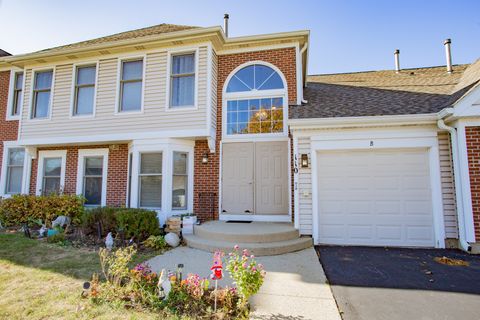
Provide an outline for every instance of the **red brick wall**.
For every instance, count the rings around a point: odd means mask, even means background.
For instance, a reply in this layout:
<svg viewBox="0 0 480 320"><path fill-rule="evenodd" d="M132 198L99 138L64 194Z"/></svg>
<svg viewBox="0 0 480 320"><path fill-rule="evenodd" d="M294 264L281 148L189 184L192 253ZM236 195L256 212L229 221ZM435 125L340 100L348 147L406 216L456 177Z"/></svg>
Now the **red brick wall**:
<svg viewBox="0 0 480 320"><path fill-rule="evenodd" d="M6 120L8 97L9 84L10 76L10 71L2 71L0 74L0 143L0 173L1 169L3 154L3 141L13 141L17 140L18 132L18 120Z"/></svg>
<svg viewBox="0 0 480 320"><path fill-rule="evenodd" d="M478 243L480 240L480 127L466 127L467 152L469 165L470 186L471 190L472 204L475 233L475 236Z"/></svg>
<svg viewBox="0 0 480 320"><path fill-rule="evenodd" d="M108 161L107 192L107 205L112 206L125 206L128 172L128 144L123 144L109 150ZM108 145L96 146L67 146L47 148L39 148L38 151L47 150L67 150L65 178L64 192L68 194L76 194L77 169L78 163L78 149L108 148ZM33 159L32 164L30 187L30 193L35 195L36 187L38 159Z"/></svg>
<svg viewBox="0 0 480 320"><path fill-rule="evenodd" d="M289 104L296 104L297 95L296 88L296 52L295 48L286 48L280 49L224 55L218 56L217 95L217 115L216 150L215 154L210 154L206 140L196 142L194 154L194 168L195 172L194 183L194 212L203 220L218 219L219 180L220 172L220 167L219 163L220 155L220 145L222 133L222 93L224 84L227 77L234 69L240 65L250 61L264 61L272 64L279 68L286 78L288 87L288 96ZM201 163L204 153L208 153L209 160L207 164ZM217 195L211 199L213 193Z"/></svg>

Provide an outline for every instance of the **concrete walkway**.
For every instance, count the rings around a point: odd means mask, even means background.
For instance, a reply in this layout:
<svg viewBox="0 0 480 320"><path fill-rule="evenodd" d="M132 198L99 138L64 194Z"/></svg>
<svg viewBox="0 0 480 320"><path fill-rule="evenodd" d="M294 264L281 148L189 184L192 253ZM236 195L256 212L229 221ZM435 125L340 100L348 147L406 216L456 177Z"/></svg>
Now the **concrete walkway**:
<svg viewBox="0 0 480 320"><path fill-rule="evenodd" d="M251 319L274 320L341 320L340 316L329 285L327 284L325 275L313 247L297 252L275 256L258 257L258 262L263 264L267 272L264 284L258 294L253 297L251 302L253 311L251 315ZM184 274L191 273L197 273L203 277L209 277L212 260L212 254L210 253L186 247L179 247L147 261L156 273L163 268L170 270L175 270L178 263L184 263ZM219 286L232 285L227 271L223 280L219 282Z"/></svg>

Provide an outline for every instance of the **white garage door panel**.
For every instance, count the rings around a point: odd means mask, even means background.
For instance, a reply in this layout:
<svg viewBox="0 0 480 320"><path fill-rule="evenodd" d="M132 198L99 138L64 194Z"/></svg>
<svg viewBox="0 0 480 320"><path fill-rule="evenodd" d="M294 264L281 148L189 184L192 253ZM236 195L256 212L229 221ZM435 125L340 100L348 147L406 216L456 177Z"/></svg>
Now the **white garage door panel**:
<svg viewBox="0 0 480 320"><path fill-rule="evenodd" d="M409 150L353 151L341 151L321 152L317 153L318 177L319 242L330 244L363 245L418 246L434 247L434 234L429 171L428 152L424 149L407 149Z"/></svg>

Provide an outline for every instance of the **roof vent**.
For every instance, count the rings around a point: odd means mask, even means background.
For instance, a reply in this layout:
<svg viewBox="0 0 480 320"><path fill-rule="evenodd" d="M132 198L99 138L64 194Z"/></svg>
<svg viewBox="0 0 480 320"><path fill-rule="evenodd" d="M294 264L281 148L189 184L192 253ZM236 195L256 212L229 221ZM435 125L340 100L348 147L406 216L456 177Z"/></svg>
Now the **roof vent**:
<svg viewBox="0 0 480 320"><path fill-rule="evenodd" d="M228 36L228 29L229 19L229 15L230 14L226 13L224 15L224 32L226 36L227 38Z"/></svg>
<svg viewBox="0 0 480 320"><path fill-rule="evenodd" d="M396 73L399 73L400 71L400 63L399 59L400 51L399 49L396 49L394 53L395 61L395 69Z"/></svg>
<svg viewBox="0 0 480 320"><path fill-rule="evenodd" d="M446 57L447 71L448 73L452 73L453 71L452 65L451 48L451 39L446 39L444 42L445 51Z"/></svg>

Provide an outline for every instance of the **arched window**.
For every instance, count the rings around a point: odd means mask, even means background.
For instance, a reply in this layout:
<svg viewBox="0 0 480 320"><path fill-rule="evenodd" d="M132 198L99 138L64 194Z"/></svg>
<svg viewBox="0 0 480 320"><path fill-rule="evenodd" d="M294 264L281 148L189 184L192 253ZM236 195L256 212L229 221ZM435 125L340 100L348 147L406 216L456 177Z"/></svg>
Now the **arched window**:
<svg viewBox="0 0 480 320"><path fill-rule="evenodd" d="M284 133L284 105L286 101L286 90L283 78L273 67L259 63L255 63L242 68L229 77L225 92L226 104L226 135L233 135L258 134L277 134Z"/></svg>

